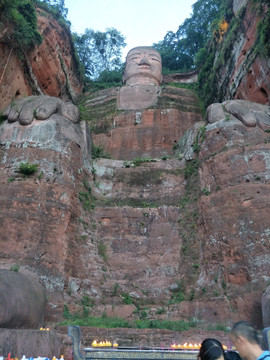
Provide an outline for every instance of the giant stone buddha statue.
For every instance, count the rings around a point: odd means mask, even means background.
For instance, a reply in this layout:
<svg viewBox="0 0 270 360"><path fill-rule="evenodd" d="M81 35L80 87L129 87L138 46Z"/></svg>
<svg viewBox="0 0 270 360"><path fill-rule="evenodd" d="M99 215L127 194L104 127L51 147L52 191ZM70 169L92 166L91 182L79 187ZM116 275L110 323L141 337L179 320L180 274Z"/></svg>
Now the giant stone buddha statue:
<svg viewBox="0 0 270 360"><path fill-rule="evenodd" d="M138 110L148 108L156 102L157 96L161 91L160 84L162 80L162 62L160 54L152 47L141 46L143 47L135 47L128 52L126 59L126 65L123 77L123 84L127 85L120 88L118 99L118 109L127 109Z"/></svg>

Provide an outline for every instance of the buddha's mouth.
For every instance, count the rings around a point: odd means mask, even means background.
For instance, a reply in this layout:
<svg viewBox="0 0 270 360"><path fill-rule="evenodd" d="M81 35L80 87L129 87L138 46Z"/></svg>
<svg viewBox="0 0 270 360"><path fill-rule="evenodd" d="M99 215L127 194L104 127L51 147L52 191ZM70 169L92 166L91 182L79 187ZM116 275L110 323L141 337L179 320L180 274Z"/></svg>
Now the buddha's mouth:
<svg viewBox="0 0 270 360"><path fill-rule="evenodd" d="M137 66L141 69L149 69L152 67L150 65L144 64L143 65L139 65Z"/></svg>

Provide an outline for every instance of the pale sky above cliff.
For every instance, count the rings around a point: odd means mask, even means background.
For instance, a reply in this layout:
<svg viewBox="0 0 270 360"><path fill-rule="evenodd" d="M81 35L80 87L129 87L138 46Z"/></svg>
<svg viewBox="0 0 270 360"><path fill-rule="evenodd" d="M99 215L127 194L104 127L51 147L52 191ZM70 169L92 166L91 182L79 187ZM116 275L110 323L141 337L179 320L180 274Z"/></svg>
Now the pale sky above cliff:
<svg viewBox="0 0 270 360"><path fill-rule="evenodd" d="M130 49L137 46L149 46L163 39L168 31L176 32L179 25L183 23L185 19L189 17L192 11L192 6L197 0L65 0L65 4L69 11L67 17L72 23L71 31L83 34L86 28L91 28L96 31L105 31L105 29L111 27L115 28L125 36L127 45L123 50L123 60Z"/></svg>

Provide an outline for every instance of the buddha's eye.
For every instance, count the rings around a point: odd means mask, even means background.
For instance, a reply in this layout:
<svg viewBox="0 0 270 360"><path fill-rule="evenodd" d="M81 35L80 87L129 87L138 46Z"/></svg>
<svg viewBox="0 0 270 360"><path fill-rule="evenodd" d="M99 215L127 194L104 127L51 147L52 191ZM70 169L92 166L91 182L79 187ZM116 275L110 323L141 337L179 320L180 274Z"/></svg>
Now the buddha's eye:
<svg viewBox="0 0 270 360"><path fill-rule="evenodd" d="M159 60L155 58L149 58L152 60L159 62Z"/></svg>
<svg viewBox="0 0 270 360"><path fill-rule="evenodd" d="M133 57L129 60L134 60L138 59L138 57Z"/></svg>

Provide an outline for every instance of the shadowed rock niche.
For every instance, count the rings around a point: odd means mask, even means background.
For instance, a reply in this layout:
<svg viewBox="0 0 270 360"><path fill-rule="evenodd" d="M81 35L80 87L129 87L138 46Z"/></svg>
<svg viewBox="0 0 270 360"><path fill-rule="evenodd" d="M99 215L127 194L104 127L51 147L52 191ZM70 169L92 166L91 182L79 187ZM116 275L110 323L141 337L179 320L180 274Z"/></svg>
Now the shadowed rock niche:
<svg viewBox="0 0 270 360"><path fill-rule="evenodd" d="M147 108L153 105L156 101L157 97L161 90L160 85L162 78L161 69L162 71L162 62L160 54L153 48L149 47L138 47L131 49L127 55L125 70L123 76L123 83L127 86L121 87L118 97L118 109L129 109L138 110Z"/></svg>

